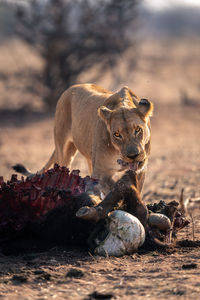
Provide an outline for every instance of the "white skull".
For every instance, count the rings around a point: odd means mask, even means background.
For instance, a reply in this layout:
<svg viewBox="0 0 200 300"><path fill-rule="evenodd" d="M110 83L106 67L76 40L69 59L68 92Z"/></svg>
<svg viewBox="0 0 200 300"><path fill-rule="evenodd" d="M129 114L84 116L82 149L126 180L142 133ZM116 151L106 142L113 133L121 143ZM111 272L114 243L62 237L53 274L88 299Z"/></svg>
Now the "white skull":
<svg viewBox="0 0 200 300"><path fill-rule="evenodd" d="M121 256L127 254L131 254L137 251L140 246L144 243L145 239L145 231L143 226L137 218L130 214L124 211L118 210L114 210L116 211L111 212L106 220L103 224L104 224L100 229L94 230L89 239L90 240L89 245L93 244L93 248L94 254L98 255L107 256Z"/></svg>

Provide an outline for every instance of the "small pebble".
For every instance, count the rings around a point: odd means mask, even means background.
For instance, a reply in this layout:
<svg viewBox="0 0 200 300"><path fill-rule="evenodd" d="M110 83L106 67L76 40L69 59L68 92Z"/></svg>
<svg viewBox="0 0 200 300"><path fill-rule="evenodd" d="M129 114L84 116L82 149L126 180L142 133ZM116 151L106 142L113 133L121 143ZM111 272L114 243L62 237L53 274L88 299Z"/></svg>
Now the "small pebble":
<svg viewBox="0 0 200 300"><path fill-rule="evenodd" d="M182 265L182 269L196 269L197 268L197 264L195 263L187 263L189 264L184 264Z"/></svg>
<svg viewBox="0 0 200 300"><path fill-rule="evenodd" d="M78 269L71 269L67 272L66 277L75 278L80 278L84 276L84 274L82 270Z"/></svg>

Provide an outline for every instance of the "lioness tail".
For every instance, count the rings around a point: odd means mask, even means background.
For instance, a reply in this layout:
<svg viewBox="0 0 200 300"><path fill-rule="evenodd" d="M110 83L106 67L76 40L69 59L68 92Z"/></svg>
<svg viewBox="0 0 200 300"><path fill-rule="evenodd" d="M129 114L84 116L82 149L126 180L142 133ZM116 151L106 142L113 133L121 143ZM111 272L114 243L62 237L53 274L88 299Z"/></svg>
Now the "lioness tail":
<svg viewBox="0 0 200 300"><path fill-rule="evenodd" d="M24 165L20 164L17 164L11 167L17 172L22 174L26 176L33 176L34 174L30 172L26 169Z"/></svg>
<svg viewBox="0 0 200 300"><path fill-rule="evenodd" d="M29 177L32 177L37 174L31 173L31 172L27 170L25 166L21 164L17 164L11 167L17 172ZM51 156L45 166L39 171L36 173L39 174L46 172L45 171L49 169L49 168L52 164L56 163L55 156L55 150L54 150Z"/></svg>

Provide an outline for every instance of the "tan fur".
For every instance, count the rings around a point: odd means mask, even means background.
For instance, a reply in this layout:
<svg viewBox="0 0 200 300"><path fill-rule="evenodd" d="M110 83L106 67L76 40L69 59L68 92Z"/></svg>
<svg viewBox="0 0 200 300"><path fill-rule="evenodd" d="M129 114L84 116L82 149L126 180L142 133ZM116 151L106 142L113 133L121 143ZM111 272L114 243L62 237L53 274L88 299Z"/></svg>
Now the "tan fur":
<svg viewBox="0 0 200 300"><path fill-rule="evenodd" d="M89 172L91 176L100 180L102 190L106 193L109 191L113 183L112 179L115 173L119 171L120 167L116 160L121 159L126 162L139 161L143 162L141 168L146 164L150 150L150 138L149 117L152 113L153 105L147 100L142 103L129 88L125 87L116 93L112 93L92 84L79 84L71 87L63 93L57 104L55 118L54 139L55 137L55 149L50 159L40 172L41 173L48 169L53 163L57 163L62 166L70 167L73 158L77 150L87 159ZM126 156L136 150L140 153L134 161ZM143 132L142 137L138 138L135 134L135 130L139 125ZM117 131L122 138L117 138L113 135Z"/></svg>

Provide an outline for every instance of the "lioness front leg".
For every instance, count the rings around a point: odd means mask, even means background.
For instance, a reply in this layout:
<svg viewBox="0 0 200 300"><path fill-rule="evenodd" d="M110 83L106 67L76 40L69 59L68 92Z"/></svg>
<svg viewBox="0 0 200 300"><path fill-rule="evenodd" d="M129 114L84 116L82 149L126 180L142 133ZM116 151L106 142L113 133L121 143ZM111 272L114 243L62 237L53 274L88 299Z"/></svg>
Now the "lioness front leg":
<svg viewBox="0 0 200 300"><path fill-rule="evenodd" d="M104 198L110 191L114 185L115 183L113 179L112 180L112 176L110 173L110 177L108 173L106 174L105 175L103 171L98 172L95 170L96 171L92 173L91 177L95 179L98 179L98 184L94 186L89 186L87 189L87 193L91 195L99 196L101 198L99 199L104 199Z"/></svg>
<svg viewBox="0 0 200 300"><path fill-rule="evenodd" d="M98 137L98 141L99 142L94 145L93 144L92 155L92 172L91 177L96 178L97 178L99 182L98 187L100 194L104 194L104 196L108 194L112 188L115 182L113 179L113 175L117 172L118 169L117 160L119 154L114 150L112 145L110 144L105 144L101 136ZM99 131L98 129L98 133L99 135Z"/></svg>
<svg viewBox="0 0 200 300"><path fill-rule="evenodd" d="M113 187L115 183L111 176L109 176L103 175L105 176L101 176L100 178L98 187L100 191L101 197L102 199L110 192Z"/></svg>
<svg viewBox="0 0 200 300"><path fill-rule="evenodd" d="M111 190L114 185L114 182L111 177L104 175L101 176L101 175L98 176L99 173L92 173L91 177L95 179L97 179L98 183L96 184L89 182L89 184L86 183L86 193L88 194L92 201L96 203L96 205L100 203Z"/></svg>

